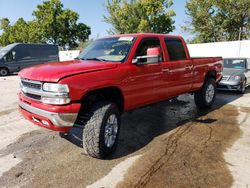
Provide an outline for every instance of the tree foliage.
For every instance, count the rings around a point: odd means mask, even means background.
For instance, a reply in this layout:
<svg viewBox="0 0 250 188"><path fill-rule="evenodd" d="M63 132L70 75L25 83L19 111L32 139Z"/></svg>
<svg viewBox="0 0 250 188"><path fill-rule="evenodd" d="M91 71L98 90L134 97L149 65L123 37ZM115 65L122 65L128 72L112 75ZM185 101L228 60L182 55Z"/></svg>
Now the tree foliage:
<svg viewBox="0 0 250 188"><path fill-rule="evenodd" d="M195 36L192 42L194 43L199 42L206 42L227 41L238 40L240 35L242 39L249 39L250 35L250 0L236 0L238 1L230 0L219 0L221 1L213 0L188 0L186 6L187 13L190 19L184 27L185 30L191 33Z"/></svg>
<svg viewBox="0 0 250 188"><path fill-rule="evenodd" d="M4 30L0 38L0 44L5 45L16 42L29 43L47 43L56 44L64 48L73 48L77 47L79 42L87 40L91 32L89 27L83 23L78 23L79 15L75 12L69 9L64 9L62 4L60 0L48 0L50 1L45 1L40 5L38 5L36 10L33 13L34 18L32 21L26 22L23 18L19 18L13 25L9 25L10 21L6 18L1 19L0 24L0 29Z"/></svg>
<svg viewBox="0 0 250 188"><path fill-rule="evenodd" d="M151 0L107 0L106 7L108 14L104 16L104 20L108 23L110 23L113 27L109 32L113 34L134 33L143 32L164 33L168 33L174 31L174 22L172 18L175 14L174 11L169 9L173 4L172 0L157 0L159 1Z"/></svg>
<svg viewBox="0 0 250 188"><path fill-rule="evenodd" d="M10 23L10 22L8 18L4 18L0 19L0 30L6 31L9 27Z"/></svg>

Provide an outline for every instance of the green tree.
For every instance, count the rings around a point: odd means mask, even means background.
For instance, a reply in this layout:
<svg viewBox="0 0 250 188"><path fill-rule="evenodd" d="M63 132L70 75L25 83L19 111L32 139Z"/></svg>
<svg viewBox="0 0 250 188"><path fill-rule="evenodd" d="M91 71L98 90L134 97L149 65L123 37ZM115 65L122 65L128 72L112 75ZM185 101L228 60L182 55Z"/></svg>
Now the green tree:
<svg viewBox="0 0 250 188"><path fill-rule="evenodd" d="M8 30L10 26L10 22L8 18L4 18L0 19L0 30L3 32L1 36L0 34L0 46L3 45L1 46L5 46L5 45L10 43L9 40L9 35Z"/></svg>
<svg viewBox="0 0 250 188"><path fill-rule="evenodd" d="M78 43L81 41L85 41L89 36L91 32L89 27L82 23L77 23L79 16L77 13L69 9L64 9L62 4L60 0L49 0L51 1L46 1L42 4L37 6L37 10L33 11L33 16L35 16L35 20L39 26L39 30L38 34L42 40L50 43L57 44L60 46L65 47L73 48L77 47Z"/></svg>
<svg viewBox="0 0 250 188"><path fill-rule="evenodd" d="M240 39L239 38L240 35L242 39L249 39L250 35L250 0L236 0L238 1L230 0L219 0L221 1L213 0L188 0L186 6L186 12L189 17L187 23L183 28L187 31L191 33L195 36L191 43L206 42L229 41Z"/></svg>
<svg viewBox="0 0 250 188"><path fill-rule="evenodd" d="M10 21L6 18L4 18L0 20L1 25L0 29L4 32L2 34L0 37L0 44L4 46L5 46L12 43L39 43L43 42L37 33L38 33L39 29L39 25L34 21L26 22L23 18L19 18L13 25L10 25Z"/></svg>
<svg viewBox="0 0 250 188"><path fill-rule="evenodd" d="M36 10L33 13L34 18L32 21L26 22L23 18L19 18L12 26L8 19L4 18L0 20L0 28L2 31L2 35L0 35L0 44L4 46L13 43L17 42L24 43L45 43L56 44L63 48L71 49L77 47L80 42L84 42L88 39L91 32L89 27L83 23L78 23L79 16L77 13L69 9L64 9L62 4L60 0L48 0L50 1L45 1L40 5L38 5Z"/></svg>
<svg viewBox="0 0 250 188"><path fill-rule="evenodd" d="M9 27L8 32L10 33L9 36L9 43L28 43L30 41L29 38L29 26L27 22L22 18L19 18L15 23L13 26Z"/></svg>
<svg viewBox="0 0 250 188"><path fill-rule="evenodd" d="M108 14L104 16L104 21L112 25L112 29L109 32L113 34L134 33L143 32L164 33L168 33L174 31L174 22L172 18L175 14L174 11L169 9L173 4L172 0L157 0L159 1L151 0L107 0L106 7Z"/></svg>
<svg viewBox="0 0 250 188"><path fill-rule="evenodd" d="M9 27L10 26L10 22L8 18L4 18L0 19L0 30L6 31Z"/></svg>

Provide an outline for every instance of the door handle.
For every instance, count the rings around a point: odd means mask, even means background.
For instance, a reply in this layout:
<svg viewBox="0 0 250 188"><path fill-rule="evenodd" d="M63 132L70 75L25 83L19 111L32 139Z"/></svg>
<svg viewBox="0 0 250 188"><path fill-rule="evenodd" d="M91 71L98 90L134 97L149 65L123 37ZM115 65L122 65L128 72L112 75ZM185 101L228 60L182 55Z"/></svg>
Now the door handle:
<svg viewBox="0 0 250 188"><path fill-rule="evenodd" d="M191 70L192 68L192 66L185 66L185 70Z"/></svg>
<svg viewBox="0 0 250 188"><path fill-rule="evenodd" d="M167 73L171 72L170 71L170 69L166 68L162 69L162 72Z"/></svg>

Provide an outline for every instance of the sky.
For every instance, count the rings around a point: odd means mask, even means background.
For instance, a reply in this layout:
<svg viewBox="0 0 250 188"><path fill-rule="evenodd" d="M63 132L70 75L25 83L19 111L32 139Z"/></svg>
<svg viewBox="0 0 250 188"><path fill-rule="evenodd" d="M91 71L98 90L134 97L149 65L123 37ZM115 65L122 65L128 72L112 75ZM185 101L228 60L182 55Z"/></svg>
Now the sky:
<svg viewBox="0 0 250 188"><path fill-rule="evenodd" d="M107 31L111 26L103 21L103 15L106 14L105 5L106 0L95 0L91 1L83 0L61 0L64 6L64 8L68 8L73 10L77 12L80 16L79 21L84 23L91 27L91 34L90 38L102 37L108 35ZM26 20L33 20L32 14L33 10L35 10L38 4L40 4L45 0L0 0L0 18L5 17L9 18L12 24L19 18L22 17ZM174 4L172 8L176 12L176 16L174 17L176 29L172 34L182 35L185 39L189 38L187 34L182 32L180 26L184 24L185 20L187 19L185 13L185 4L186 0L173 0Z"/></svg>

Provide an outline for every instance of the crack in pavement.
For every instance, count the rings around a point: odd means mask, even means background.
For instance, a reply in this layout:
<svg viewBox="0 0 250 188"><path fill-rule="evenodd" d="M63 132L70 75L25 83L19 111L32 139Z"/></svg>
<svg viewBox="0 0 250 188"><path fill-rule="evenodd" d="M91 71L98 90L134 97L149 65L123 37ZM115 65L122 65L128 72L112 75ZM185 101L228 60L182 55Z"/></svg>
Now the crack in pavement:
<svg viewBox="0 0 250 188"><path fill-rule="evenodd" d="M156 162L152 164L151 168L143 175L141 177L137 183L135 184L135 188L140 188L146 186L153 174L155 174L164 164L168 163L169 160L175 152L178 146L178 140L189 130L192 125L190 125L181 132L180 133L181 128L178 128L176 132L171 135L166 139L164 141L168 142L164 145L166 145L166 149L164 153L159 158ZM165 161L162 161L163 158L167 156L168 155L169 155ZM169 150L174 149L171 151Z"/></svg>

